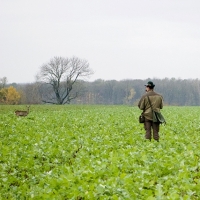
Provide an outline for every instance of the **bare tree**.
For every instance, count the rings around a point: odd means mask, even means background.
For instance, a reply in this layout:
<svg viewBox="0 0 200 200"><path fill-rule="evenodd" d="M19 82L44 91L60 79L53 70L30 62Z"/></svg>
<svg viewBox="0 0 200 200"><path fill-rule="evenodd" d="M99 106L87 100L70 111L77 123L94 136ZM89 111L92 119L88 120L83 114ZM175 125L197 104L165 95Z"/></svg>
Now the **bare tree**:
<svg viewBox="0 0 200 200"><path fill-rule="evenodd" d="M7 77L2 77L4 78L0 78L0 89L5 88L5 87L7 83L8 82Z"/></svg>
<svg viewBox="0 0 200 200"><path fill-rule="evenodd" d="M39 88L40 90L40 84L36 82L37 83L32 83L22 84L19 86L18 87L21 97L20 102L22 104L40 104L42 102L40 93Z"/></svg>
<svg viewBox="0 0 200 200"><path fill-rule="evenodd" d="M43 102L45 103L62 104L69 104L71 100L76 98L78 96L78 92L72 92L73 86L81 76L82 78L90 76L94 72L89 68L89 64L86 60L82 60L76 57L73 57L69 59L68 58L58 57L54 57L54 58L50 60L50 62L41 66L41 69L37 76L37 80L42 83L51 85L47 89L49 94L43 95Z"/></svg>

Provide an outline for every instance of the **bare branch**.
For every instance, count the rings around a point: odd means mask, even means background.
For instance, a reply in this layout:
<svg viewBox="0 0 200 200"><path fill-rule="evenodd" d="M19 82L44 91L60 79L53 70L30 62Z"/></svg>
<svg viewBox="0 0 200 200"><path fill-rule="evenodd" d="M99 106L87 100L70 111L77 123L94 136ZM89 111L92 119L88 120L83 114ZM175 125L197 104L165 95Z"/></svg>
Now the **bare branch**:
<svg viewBox="0 0 200 200"><path fill-rule="evenodd" d="M0 89L5 88L6 85L8 81L6 77L2 77L4 78L0 78Z"/></svg>
<svg viewBox="0 0 200 200"><path fill-rule="evenodd" d="M76 57L69 58L57 57L52 58L49 63L42 65L40 72L37 76L38 81L51 85L54 95L54 100L49 101L45 99L43 102L49 103L52 102L57 102L57 104L63 104L67 102L70 103L71 100L77 97L77 95L70 96L74 84L78 79L80 77L86 77L94 73L93 72L89 67L89 63L85 60L82 60Z"/></svg>

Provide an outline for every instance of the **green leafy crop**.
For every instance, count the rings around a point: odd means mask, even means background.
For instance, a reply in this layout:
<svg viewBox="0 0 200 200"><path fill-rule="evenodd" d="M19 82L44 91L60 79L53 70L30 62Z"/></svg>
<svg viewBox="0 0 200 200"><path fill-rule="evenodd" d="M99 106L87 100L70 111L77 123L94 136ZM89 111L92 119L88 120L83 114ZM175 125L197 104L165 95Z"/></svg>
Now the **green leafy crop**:
<svg viewBox="0 0 200 200"><path fill-rule="evenodd" d="M138 117L140 113L138 107L118 106L77 106L73 105L61 106L36 105L31 107L31 111L27 117L18 117L14 115L14 110L21 106L0 106L0 199L53 199L57 200L72 199L76 200L91 199L107 199L112 200L132 199L163 200L168 199L174 200L184 199L182 200L196 199L200 199L200 115L200 107L165 107L162 112L167 120L167 125L160 128L160 142L149 142L144 139L144 132L143 125L138 123Z"/></svg>

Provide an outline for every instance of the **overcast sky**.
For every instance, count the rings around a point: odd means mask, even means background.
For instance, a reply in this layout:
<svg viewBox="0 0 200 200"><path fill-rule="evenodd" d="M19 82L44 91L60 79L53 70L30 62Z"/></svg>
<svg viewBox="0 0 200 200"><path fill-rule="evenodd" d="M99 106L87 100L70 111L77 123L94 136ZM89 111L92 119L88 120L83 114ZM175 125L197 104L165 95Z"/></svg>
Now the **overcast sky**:
<svg viewBox="0 0 200 200"><path fill-rule="evenodd" d="M169 78L194 79L199 78L200 74L200 0L0 0L0 78L7 77L9 83L31 83L35 81L35 76L39 70L42 64L46 63L55 56L69 57L76 56L82 59L86 59L95 73L89 80L92 81L98 79L111 80L158 78Z"/></svg>

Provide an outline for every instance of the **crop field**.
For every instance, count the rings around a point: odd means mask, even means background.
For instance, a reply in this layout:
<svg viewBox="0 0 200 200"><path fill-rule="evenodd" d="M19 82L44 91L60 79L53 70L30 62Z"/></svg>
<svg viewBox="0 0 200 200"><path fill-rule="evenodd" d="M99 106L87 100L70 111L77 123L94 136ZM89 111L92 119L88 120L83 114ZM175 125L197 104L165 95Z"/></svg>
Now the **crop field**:
<svg viewBox="0 0 200 200"><path fill-rule="evenodd" d="M0 105L0 199L22 200L33 199L66 200L70 199L75 200L105 200L126 200L163 200L167 199L178 200L200 199L200 107L164 107L162 112L166 119L167 125L160 125L160 142L145 140L143 125L138 123L138 117L141 112L137 107L127 106L68 105L64 106L40 105L31 105L29 115L25 117L17 117L14 113L14 109L25 109L26 107L21 105L15 106L8 106Z"/></svg>

